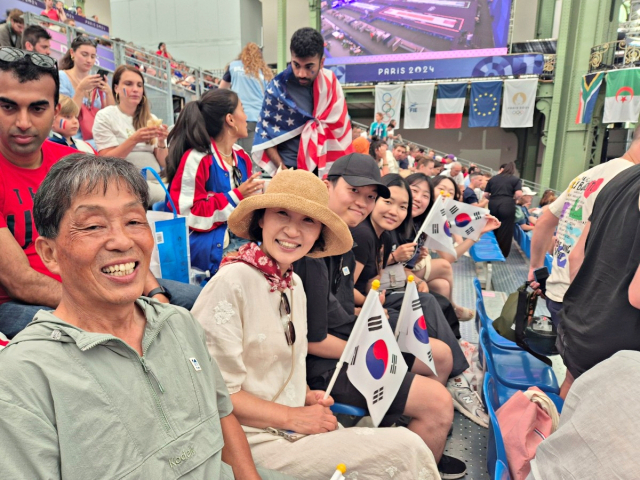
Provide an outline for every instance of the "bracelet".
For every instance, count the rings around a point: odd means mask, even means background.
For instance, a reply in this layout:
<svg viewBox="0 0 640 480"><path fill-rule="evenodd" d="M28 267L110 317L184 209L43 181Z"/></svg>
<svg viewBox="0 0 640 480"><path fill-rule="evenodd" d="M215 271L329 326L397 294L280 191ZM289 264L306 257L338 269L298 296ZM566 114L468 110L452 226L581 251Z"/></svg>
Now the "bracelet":
<svg viewBox="0 0 640 480"><path fill-rule="evenodd" d="M395 257L393 251L391 254L392 260L393 258L394 262L399 263L397 259Z"/></svg>
<svg viewBox="0 0 640 480"><path fill-rule="evenodd" d="M388 167L388 164L382 164L383 167Z"/></svg>
<svg viewBox="0 0 640 480"><path fill-rule="evenodd" d="M161 149L167 149L167 145L163 146L158 146L160 145L156 146L156 148Z"/></svg>

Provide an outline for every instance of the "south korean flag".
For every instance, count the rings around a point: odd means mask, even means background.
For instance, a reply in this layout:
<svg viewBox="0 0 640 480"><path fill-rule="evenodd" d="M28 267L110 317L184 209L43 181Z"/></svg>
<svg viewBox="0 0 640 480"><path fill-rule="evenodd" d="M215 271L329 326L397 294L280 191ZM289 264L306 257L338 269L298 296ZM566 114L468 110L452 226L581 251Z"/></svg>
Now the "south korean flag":
<svg viewBox="0 0 640 480"><path fill-rule="evenodd" d="M375 426L379 425L399 390L408 368L404 360L379 299L379 292L373 288L368 295L345 350L349 349L347 359L349 363L347 373L349 379L366 399L368 408L372 421Z"/></svg>
<svg viewBox="0 0 640 480"><path fill-rule="evenodd" d="M427 365L435 375L437 375L431 346L429 340L427 325L423 313L418 291L412 275L409 275L396 329L396 333L398 344L402 352L410 353Z"/></svg>
<svg viewBox="0 0 640 480"><path fill-rule="evenodd" d="M443 251L457 257L451 234L450 225L446 215L445 207L447 198L443 196L439 196L436 200L429 214L424 221L418 232L414 241L420 247L424 246L429 249Z"/></svg>
<svg viewBox="0 0 640 480"><path fill-rule="evenodd" d="M445 208L446 216L449 222L451 232L466 238L470 238L476 241L480 238L481 232L488 220L487 217L489 210L453 200L448 198L445 204Z"/></svg>

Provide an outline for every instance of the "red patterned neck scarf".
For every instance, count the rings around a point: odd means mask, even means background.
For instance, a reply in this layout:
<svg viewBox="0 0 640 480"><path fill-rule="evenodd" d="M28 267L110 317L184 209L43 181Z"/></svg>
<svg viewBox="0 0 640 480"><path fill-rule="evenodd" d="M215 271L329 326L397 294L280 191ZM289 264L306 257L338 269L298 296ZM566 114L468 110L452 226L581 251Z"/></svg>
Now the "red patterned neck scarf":
<svg viewBox="0 0 640 480"><path fill-rule="evenodd" d="M223 259L221 263L221 268L226 265L241 262L251 266L260 271L265 277L270 286L270 291L274 292L277 290L282 292L286 289L293 290L293 266L290 266L288 270L281 276L277 263L265 254L256 243L252 242L241 247L236 256L228 256Z"/></svg>

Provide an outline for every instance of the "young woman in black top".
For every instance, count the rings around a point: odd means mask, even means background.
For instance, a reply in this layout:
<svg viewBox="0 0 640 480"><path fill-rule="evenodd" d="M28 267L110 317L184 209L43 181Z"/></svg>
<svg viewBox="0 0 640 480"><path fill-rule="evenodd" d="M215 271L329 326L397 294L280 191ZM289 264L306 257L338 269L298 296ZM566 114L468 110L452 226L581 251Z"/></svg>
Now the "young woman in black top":
<svg viewBox="0 0 640 480"><path fill-rule="evenodd" d="M502 225L497 229L495 233L500 249L505 257L509 255L512 243L515 221L515 212L516 206L515 202L522 194L522 182L516 175L517 171L514 162L509 162L501 167L500 173L489 180L485 189L485 197L489 198L489 206L490 213L499 219Z"/></svg>

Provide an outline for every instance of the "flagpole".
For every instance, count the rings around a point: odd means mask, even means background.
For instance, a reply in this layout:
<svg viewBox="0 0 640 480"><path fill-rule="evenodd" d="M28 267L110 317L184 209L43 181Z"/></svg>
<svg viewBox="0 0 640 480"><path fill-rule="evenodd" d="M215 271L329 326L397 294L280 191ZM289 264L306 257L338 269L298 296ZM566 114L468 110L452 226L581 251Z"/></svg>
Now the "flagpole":
<svg viewBox="0 0 640 480"><path fill-rule="evenodd" d="M400 315L396 326L395 334L396 340L398 339L400 331L401 324L404 322L402 317L404 316ZM404 292L405 298L409 287L409 283L413 283L414 281L414 276L410 274L407 278L407 289L405 289L405 294ZM404 297L403 300L403 304L402 304L404 307Z"/></svg>
<svg viewBox="0 0 640 480"><path fill-rule="evenodd" d="M369 306L373 301L379 301L379 295L378 291L380 286L380 280L374 280L370 291L366 298L356 322L341 356L336 365L336 368L329 384L326 390L323 398L327 399L334 386L343 364L348 361L348 357L352 354L353 343L359 340L359 329L370 309Z"/></svg>

